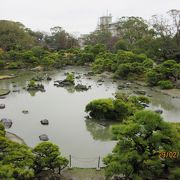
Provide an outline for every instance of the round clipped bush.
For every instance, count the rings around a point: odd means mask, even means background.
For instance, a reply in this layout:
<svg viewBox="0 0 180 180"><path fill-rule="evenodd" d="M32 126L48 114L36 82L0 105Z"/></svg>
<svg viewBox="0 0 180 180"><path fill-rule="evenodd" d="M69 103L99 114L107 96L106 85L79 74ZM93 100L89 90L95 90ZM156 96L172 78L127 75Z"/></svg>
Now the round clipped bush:
<svg viewBox="0 0 180 180"><path fill-rule="evenodd" d="M158 84L159 85L161 89L172 89L173 87L173 85L171 81L167 80L162 80L164 81L159 81Z"/></svg>
<svg viewBox="0 0 180 180"><path fill-rule="evenodd" d="M121 100L119 99L112 99L108 98L110 99L97 99L92 101L88 104L87 105L85 111L90 113L88 114L93 118L101 120L117 120L121 121L128 116L129 111L128 110L128 105Z"/></svg>

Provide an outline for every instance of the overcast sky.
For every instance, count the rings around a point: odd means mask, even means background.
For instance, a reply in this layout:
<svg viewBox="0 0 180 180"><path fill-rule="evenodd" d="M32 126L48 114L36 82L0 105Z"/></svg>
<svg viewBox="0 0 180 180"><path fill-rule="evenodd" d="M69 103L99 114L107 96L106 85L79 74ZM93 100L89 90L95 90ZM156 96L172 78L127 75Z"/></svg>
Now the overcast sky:
<svg viewBox="0 0 180 180"><path fill-rule="evenodd" d="M73 32L86 33L93 31L96 27L98 21L98 17L105 15L107 11L112 14L114 22L118 17L125 16L140 16L146 19L150 19L151 15L158 14L165 14L168 10L173 9L180 9L180 0L0 0L0 19L5 19L17 21L22 22L26 26L34 30L38 30L49 31L50 28L56 26L60 26L69 32Z"/></svg>

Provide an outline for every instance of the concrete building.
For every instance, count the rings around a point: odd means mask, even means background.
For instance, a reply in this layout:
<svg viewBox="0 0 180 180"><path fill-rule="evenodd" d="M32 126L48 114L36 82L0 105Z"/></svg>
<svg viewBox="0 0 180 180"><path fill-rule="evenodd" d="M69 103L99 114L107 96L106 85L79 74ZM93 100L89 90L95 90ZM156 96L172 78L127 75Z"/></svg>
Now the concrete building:
<svg viewBox="0 0 180 180"><path fill-rule="evenodd" d="M118 28L119 22L117 21L118 22L113 22L112 19L112 17L110 13L109 15L103 16L99 18L98 24L96 30L95 29L94 33L98 31L105 30L106 30L112 33L113 37L114 36L120 35L118 33ZM82 34L78 39L79 44L81 48L84 48L85 45L84 44L85 40L88 36L88 34Z"/></svg>
<svg viewBox="0 0 180 180"><path fill-rule="evenodd" d="M118 24L120 23L116 22L112 22L112 17L110 13L109 15L100 17L99 20L98 26L96 30L107 30L112 33L113 37L114 36L118 35Z"/></svg>

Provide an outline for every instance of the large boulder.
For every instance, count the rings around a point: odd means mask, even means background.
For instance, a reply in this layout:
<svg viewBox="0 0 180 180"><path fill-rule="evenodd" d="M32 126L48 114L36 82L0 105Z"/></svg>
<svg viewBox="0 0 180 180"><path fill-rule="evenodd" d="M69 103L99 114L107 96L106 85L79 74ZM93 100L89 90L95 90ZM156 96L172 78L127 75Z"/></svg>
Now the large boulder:
<svg viewBox="0 0 180 180"><path fill-rule="evenodd" d="M51 81L53 79L49 76L47 76L46 80L49 81Z"/></svg>
<svg viewBox="0 0 180 180"><path fill-rule="evenodd" d="M7 129L11 128L12 124L12 120L10 119L3 118L3 120L2 118L0 122L4 125L4 127Z"/></svg>
<svg viewBox="0 0 180 180"><path fill-rule="evenodd" d="M141 102L139 102L141 106L142 105L144 108L149 107L149 105L145 103Z"/></svg>
<svg viewBox="0 0 180 180"><path fill-rule="evenodd" d="M66 80L59 81L61 80L54 81L54 86L60 87L69 86L73 86L74 84L74 82L69 81L65 79Z"/></svg>
<svg viewBox="0 0 180 180"><path fill-rule="evenodd" d="M78 91L86 91L91 87L89 86L87 87L86 85L78 84L75 86L75 89Z"/></svg>
<svg viewBox="0 0 180 180"><path fill-rule="evenodd" d="M156 109L158 110L153 111L159 114L162 114L163 112L164 111L160 109Z"/></svg>
<svg viewBox="0 0 180 180"><path fill-rule="evenodd" d="M146 95L146 92L143 90L138 90L136 91L133 92L139 95Z"/></svg>
<svg viewBox="0 0 180 180"><path fill-rule="evenodd" d="M28 85L27 90L28 91L38 91L45 92L45 90L44 85L40 84L36 84L33 86Z"/></svg>
<svg viewBox="0 0 180 180"><path fill-rule="evenodd" d="M49 139L47 135L45 134L43 134L39 136L39 139L42 141L48 141Z"/></svg>

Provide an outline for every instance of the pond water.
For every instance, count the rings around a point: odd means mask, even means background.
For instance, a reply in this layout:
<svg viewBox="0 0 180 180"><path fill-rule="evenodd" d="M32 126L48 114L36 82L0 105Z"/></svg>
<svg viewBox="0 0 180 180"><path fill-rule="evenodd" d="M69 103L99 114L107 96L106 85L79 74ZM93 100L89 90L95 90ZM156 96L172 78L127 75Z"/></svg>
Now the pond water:
<svg viewBox="0 0 180 180"><path fill-rule="evenodd" d="M47 134L51 142L59 145L61 153L66 156L72 155L72 166L85 167L97 167L98 157L102 157L111 152L116 143L110 139L110 127L90 120L86 120L85 116L88 116L84 111L87 103L94 99L100 98L113 97L113 95L117 90L118 84L123 82L112 82L114 81L107 77L101 86L96 80L101 79L97 75L91 79L83 74L88 72L88 68L76 67L69 67L63 70L47 72L52 78L52 81L42 81L45 87L46 92L28 92L23 89L31 78L37 76L37 72L19 71L2 71L0 74L15 74L19 76L16 79L0 80L0 89L6 88L11 90L11 92L5 99L0 99L0 104L2 103L6 104L6 108L0 110L0 118L9 118L13 120L13 126L7 131L14 133L23 138L27 145L32 147L40 142L39 135L43 134ZM148 88L139 86L132 84L130 89L123 89L122 92L127 92L131 94L136 89L144 90L151 96L151 102L150 109L162 109L163 113L162 115L165 120L179 122L180 112L180 99L172 98L169 96L153 91ZM81 75L81 79L76 79L76 84L80 83L93 86L88 91L80 92L75 91L71 88L57 87L54 86L54 80L63 80L65 77L64 72L75 72L75 75ZM45 126L41 125L40 120L47 119L49 120L49 125ZM21 110L28 110L29 114L23 114ZM21 90L18 92L12 92L14 90ZM16 83L12 83L13 80ZM46 72L41 72L42 74Z"/></svg>

